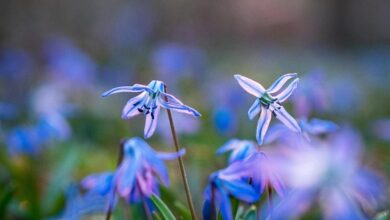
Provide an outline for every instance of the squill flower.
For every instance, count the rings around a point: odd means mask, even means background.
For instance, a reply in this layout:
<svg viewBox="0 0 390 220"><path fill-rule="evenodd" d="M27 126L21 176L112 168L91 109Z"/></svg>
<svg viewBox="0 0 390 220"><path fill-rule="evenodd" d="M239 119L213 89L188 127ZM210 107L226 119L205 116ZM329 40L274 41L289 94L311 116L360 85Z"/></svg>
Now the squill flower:
<svg viewBox="0 0 390 220"><path fill-rule="evenodd" d="M205 201L203 207L203 219L212 219L213 212L215 216L218 210L224 220L233 220L233 216L230 201L230 196L231 196L248 203L253 203L259 199L259 195L253 187L248 182L247 178L251 171L250 167L246 166L239 161L237 161L226 168L222 170L215 172L211 174L209 179L209 183L205 191Z"/></svg>
<svg viewBox="0 0 390 220"><path fill-rule="evenodd" d="M247 140L243 140L233 139L226 143L217 150L217 154L223 154L221 153L231 152L229 156L229 164L233 163L237 161L241 161L243 160L253 153L258 151L256 142L251 141Z"/></svg>
<svg viewBox="0 0 390 220"><path fill-rule="evenodd" d="M130 139L125 142L124 147L123 159L119 165L115 172L107 172L98 174L94 174L87 177L81 182L82 186L90 191L95 192L101 195L113 195L114 192L130 203L137 203L149 198L153 194L159 194L159 182L165 185L169 185L169 179L168 172L163 160L170 160L178 157L184 155L185 151L183 150L178 153L162 153L154 151L143 139L135 137ZM114 195L109 204L111 208L115 205L115 197Z"/></svg>
<svg viewBox="0 0 390 220"><path fill-rule="evenodd" d="M156 128L159 114L161 107L182 113L189 114L199 118L200 113L194 109L184 104L174 96L165 92L165 85L162 81L152 80L147 86L139 84L135 84L132 86L123 86L114 88L102 94L103 97L118 93L130 92L131 93L142 93L137 96L129 100L123 109L122 114L122 119L128 119L137 115L141 113L146 116L146 120L145 124L144 133L145 138L148 138L152 136Z"/></svg>
<svg viewBox="0 0 390 220"><path fill-rule="evenodd" d="M299 80L296 73L290 73L282 76L273 83L268 89L264 89L264 87L258 83L246 77L236 74L235 77L241 87L249 93L253 95L257 98L256 100L250 108L248 112L249 119L253 119L256 115L260 113L259 122L258 120L256 136L257 140L260 145L263 143L265 135L268 129L272 116L273 115L278 119L285 125L290 129L296 132L300 132L301 129L296 121L284 108L281 104L290 96L297 86ZM283 91L282 88L288 80L292 79L295 78Z"/></svg>
<svg viewBox="0 0 390 220"><path fill-rule="evenodd" d="M361 144L359 140L359 136L350 131L342 130L326 141L319 142L314 140L306 143L306 146L293 150L286 154L286 158L280 161L286 184L293 190L281 200L277 199L275 205L274 210L269 214L270 219L294 219L298 218L308 211L313 205L318 204L324 219L370 219L377 209L381 207L381 203L385 196L385 189L381 178L367 168L360 166L359 161L361 154Z"/></svg>

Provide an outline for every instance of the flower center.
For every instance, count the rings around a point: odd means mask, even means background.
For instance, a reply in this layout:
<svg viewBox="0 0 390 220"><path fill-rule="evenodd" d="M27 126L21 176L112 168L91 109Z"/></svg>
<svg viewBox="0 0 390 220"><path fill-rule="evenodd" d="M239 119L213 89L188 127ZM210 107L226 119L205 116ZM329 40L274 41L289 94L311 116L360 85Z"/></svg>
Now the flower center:
<svg viewBox="0 0 390 220"><path fill-rule="evenodd" d="M259 98L262 104L266 106L270 106L272 104L276 101L278 100L275 98L274 98L266 92Z"/></svg>

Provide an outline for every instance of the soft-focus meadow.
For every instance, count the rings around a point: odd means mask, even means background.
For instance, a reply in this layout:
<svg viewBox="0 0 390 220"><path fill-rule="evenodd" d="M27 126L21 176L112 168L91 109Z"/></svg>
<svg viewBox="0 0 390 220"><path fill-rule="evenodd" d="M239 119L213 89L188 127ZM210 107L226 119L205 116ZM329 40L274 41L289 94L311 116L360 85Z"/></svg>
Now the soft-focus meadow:
<svg viewBox="0 0 390 220"><path fill-rule="evenodd" d="M147 84L154 79L164 81L168 90L186 104L198 110L203 115L198 118L172 112L181 147L186 149L184 160L196 210L200 219L210 173L228 166L228 155L216 155L217 149L232 139L245 139L256 142L256 119L248 120L247 112L255 98L245 92L233 77L237 73L249 77L267 87L283 74L297 72L300 79L298 87L284 105L290 114L298 120L317 118L334 122L338 127L354 133L348 140L357 144L359 149L347 149L341 164L333 164L337 171L347 169L349 160L369 168L375 175L367 191L377 190L379 204L365 217L381 219L389 218L390 144L390 13L390 4L387 0L277 1L264 0L220 1L132 1L116 0L54 1L50 0L34 1L5 1L0 2L0 219L79 219L76 213L91 214L93 219L104 219L104 206L94 199L83 200L84 189L80 189L80 182L91 174L115 170L121 141L125 138L143 137L144 117L140 116L127 120L121 120L121 110L132 94L123 94L103 98L100 94L111 88L138 83ZM186 201L177 161L167 161L171 185L160 189L161 197L177 216L188 215ZM162 109L155 134L146 141L157 151L172 152L174 148L166 111ZM113 219L144 219L143 204L127 205L119 201L113 214ZM319 203L313 203L313 208L303 216L308 219L317 219L322 216ZM299 168L309 172L323 168L321 162L313 161ZM276 146L265 144L259 149L275 153L283 141ZM314 159L310 153L303 152L302 160ZM332 157L334 152L322 153L317 158ZM301 174L298 178L310 178L305 174ZM273 118L270 125L279 124ZM304 202L296 198L299 205ZM343 133L337 130L332 133Z"/></svg>

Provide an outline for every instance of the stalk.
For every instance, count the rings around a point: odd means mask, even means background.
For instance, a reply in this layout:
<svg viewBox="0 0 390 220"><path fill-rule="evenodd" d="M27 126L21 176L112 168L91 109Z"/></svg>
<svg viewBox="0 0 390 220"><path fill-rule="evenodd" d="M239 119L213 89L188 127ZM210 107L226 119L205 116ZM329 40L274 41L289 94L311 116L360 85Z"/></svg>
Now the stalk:
<svg viewBox="0 0 390 220"><path fill-rule="evenodd" d="M185 189L186 197L187 201L190 211L192 219L192 220L196 220L196 216L194 206L192 200L192 196L190 191L187 177L182 157L178 157L178 161L183 184ZM174 143L176 152L178 152L179 154L180 148L173 121L172 116L170 109L167 109L167 112L171 130L172 136ZM166 93L166 85L164 89ZM165 97L166 101L168 101L167 97Z"/></svg>
<svg viewBox="0 0 390 220"><path fill-rule="evenodd" d="M112 202L113 201L115 200L116 192L116 188L115 186L113 192L112 196L112 201L110 203L108 209L106 213L106 217L105 220L110 220L112 213ZM122 140L120 144L120 146L118 158L117 163L117 167L119 166L123 158L124 150L124 146L125 140Z"/></svg>

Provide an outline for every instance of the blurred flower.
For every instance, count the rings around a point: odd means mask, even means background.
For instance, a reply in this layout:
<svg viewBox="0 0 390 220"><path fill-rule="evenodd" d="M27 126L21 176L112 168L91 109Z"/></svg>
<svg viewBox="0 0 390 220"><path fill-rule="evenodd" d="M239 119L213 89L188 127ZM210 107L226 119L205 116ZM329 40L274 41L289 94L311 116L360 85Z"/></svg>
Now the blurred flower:
<svg viewBox="0 0 390 220"><path fill-rule="evenodd" d="M213 173L210 176L208 185L205 190L205 201L203 207L203 219L212 219L213 212L216 218L217 209L221 214L222 218L225 220L233 220L232 210L229 197L232 196L240 200L244 201L248 203L253 203L259 199L259 194L257 194L255 190L248 182L247 178L246 178L249 174L251 169L240 161L233 163L225 169Z"/></svg>
<svg viewBox="0 0 390 220"><path fill-rule="evenodd" d="M263 152L255 152L248 157L244 162L251 170L251 183L254 187L258 194L262 195L267 188L273 188L279 196L283 197L286 193L287 188L282 178L282 174L277 163L280 163L275 156L271 155L267 155Z"/></svg>
<svg viewBox="0 0 390 220"><path fill-rule="evenodd" d="M162 153L154 151L143 139L135 137L127 140L124 145L123 159L114 173L108 172L98 174L94 174L87 177L81 182L82 186L91 192L95 192L101 195L112 195L116 193L130 203L137 203L149 198L153 194L159 194L159 183L158 178L165 186L169 185L169 179L168 172L163 160L171 160L183 155L185 153L184 149L177 153ZM115 200L115 195L110 201L109 205L113 207Z"/></svg>
<svg viewBox="0 0 390 220"><path fill-rule="evenodd" d="M64 140L70 137L71 133L71 129L69 124L68 123L65 118L64 118L59 114L54 114L53 112L53 114L41 116L40 120L36 126L36 128L38 135L41 140L48 140L44 142L47 142L53 140Z"/></svg>
<svg viewBox="0 0 390 220"><path fill-rule="evenodd" d="M97 213L103 213L107 199L107 197L102 196L98 194L89 192L83 195L80 194L78 186L71 185L66 193L66 204L63 213L59 216L51 219L65 219L80 220L85 218L85 215Z"/></svg>
<svg viewBox="0 0 390 220"><path fill-rule="evenodd" d="M175 97L165 92L165 85L162 81L152 80L147 86L138 84L134 84L133 86L125 86L117 87L103 93L102 95L103 97L118 93L129 92L142 92L139 95L129 100L125 106L122 112L122 119L128 119L142 113L146 116L146 119L144 133L145 138L148 138L152 136L156 128L160 109L161 107L175 111L199 117L200 113L194 109L190 107L185 105L179 100Z"/></svg>
<svg viewBox="0 0 390 220"><path fill-rule="evenodd" d="M365 216L379 207L380 203L385 196L383 183L381 179L371 171L366 168L361 168L358 161L361 154L361 144L359 136L353 132L348 130L344 130L333 135L330 139L324 142L314 141L306 142L306 146L287 152L285 160L280 160L280 164L286 183L292 190L284 199L277 199L277 204L270 215L271 219L283 219L298 218L304 214L311 206L315 202L319 202L319 204L325 219L365 219L369 217Z"/></svg>
<svg viewBox="0 0 390 220"><path fill-rule="evenodd" d="M284 108L281 104L283 102L290 96L297 86L299 78L294 79L284 90L281 90L285 83L289 80L297 76L297 73L290 73L282 76L278 79L266 90L258 83L246 77L237 74L235 77L241 87L249 93L257 97L256 101L253 103L248 112L249 119L253 119L256 115L260 113L260 115L257 127L256 138L260 145L264 142L264 137L268 129L271 120L272 114L290 129L296 132L300 132L301 129L296 121Z"/></svg>
<svg viewBox="0 0 390 220"><path fill-rule="evenodd" d="M390 141L390 119L381 119L372 123L371 127L373 132L377 137L387 141Z"/></svg>
<svg viewBox="0 0 390 220"><path fill-rule="evenodd" d="M303 118L297 121L300 126L302 131L303 136L306 140L310 140L311 137L317 137L320 135L330 134L334 132L339 128L338 125L331 121L314 118L310 120ZM302 138L300 134L293 132L281 124L276 124L271 126L265 138L264 144L279 143L286 146L300 147L300 142Z"/></svg>
<svg viewBox="0 0 390 220"><path fill-rule="evenodd" d="M36 131L34 127L18 127L11 130L11 131L8 135L7 139L6 140L6 144L9 154L12 156L21 155L19 154L28 155L35 155L39 153L42 147L38 136Z"/></svg>
<svg viewBox="0 0 390 220"><path fill-rule="evenodd" d="M15 117L18 113L18 112L15 106L11 104L2 102L0 102L0 119L10 119Z"/></svg>
<svg viewBox="0 0 390 220"><path fill-rule="evenodd" d="M217 154L227 153L225 152L231 151L229 158L229 164L233 163L237 161L241 161L245 159L250 155L258 151L257 145L255 142L247 140L243 140L233 139L226 143L217 150Z"/></svg>
<svg viewBox="0 0 390 220"><path fill-rule="evenodd" d="M223 134L232 133L236 130L237 126L237 118L234 114L230 109L224 107L220 107L220 108L215 109L213 115L213 121L216 128L218 132Z"/></svg>
<svg viewBox="0 0 390 220"><path fill-rule="evenodd" d="M10 78L14 80L22 80L27 74L31 74L34 64L32 59L29 54L22 50L18 49L5 49L1 51L0 56L0 77L5 77Z"/></svg>
<svg viewBox="0 0 390 220"><path fill-rule="evenodd" d="M328 109L330 104L328 98L327 90L324 85L325 75L323 71L319 70L315 70L310 72L302 78L300 82L300 86L295 91L291 98L294 105L294 110L298 117L309 117L312 112L314 111L318 112L322 112Z"/></svg>
<svg viewBox="0 0 390 220"><path fill-rule="evenodd" d="M84 52L80 49L75 46L69 39L63 38L57 38L46 43L43 48L47 63L46 64L47 72L51 74L55 77L57 82L67 84L73 88L75 84L79 84L85 87L89 85L93 82L94 76L96 72L96 65L89 55Z"/></svg>
<svg viewBox="0 0 390 220"><path fill-rule="evenodd" d="M171 80L169 84L175 84L175 82L183 76L196 75L202 72L206 64L206 56L204 52L199 48L195 47L189 47L175 43L166 43L157 48L154 52L152 56L152 61L154 69L158 76L159 77L167 80Z"/></svg>

